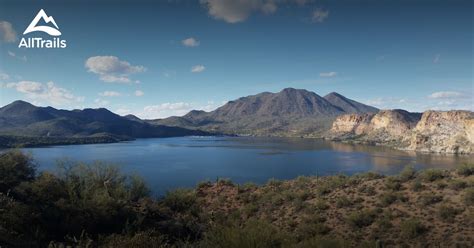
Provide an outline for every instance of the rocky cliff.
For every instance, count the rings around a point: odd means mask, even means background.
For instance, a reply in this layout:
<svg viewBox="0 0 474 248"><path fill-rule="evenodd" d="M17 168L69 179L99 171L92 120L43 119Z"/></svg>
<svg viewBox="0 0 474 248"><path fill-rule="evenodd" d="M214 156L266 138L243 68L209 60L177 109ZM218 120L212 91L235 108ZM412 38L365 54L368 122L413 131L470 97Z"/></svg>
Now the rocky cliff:
<svg viewBox="0 0 474 248"><path fill-rule="evenodd" d="M409 149L427 152L460 153L474 153L474 116L473 112L467 111L449 111L445 112L433 111L426 111L421 118L421 119L413 130Z"/></svg>
<svg viewBox="0 0 474 248"><path fill-rule="evenodd" d="M382 110L376 114L357 114L343 115L336 118L328 135L329 138L335 140L348 141L381 145L388 145L397 148L426 152L449 153L461 153L465 154L474 153L474 122L473 113L469 111L427 111L422 114L416 113L412 113L402 110Z"/></svg>

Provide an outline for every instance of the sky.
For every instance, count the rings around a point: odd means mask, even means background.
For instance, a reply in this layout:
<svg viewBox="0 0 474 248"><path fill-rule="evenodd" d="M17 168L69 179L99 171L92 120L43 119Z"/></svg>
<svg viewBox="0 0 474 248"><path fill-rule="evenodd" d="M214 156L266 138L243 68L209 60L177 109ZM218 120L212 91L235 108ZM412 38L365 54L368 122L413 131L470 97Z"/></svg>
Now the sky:
<svg viewBox="0 0 474 248"><path fill-rule="evenodd" d="M400 108L412 111L463 109L474 110L473 51L473 3L469 0L228 0L161 1L141 0L132 1L93 0L0 0L0 107L19 99L28 101L36 105L67 109L104 107L121 115L134 114L142 118L152 119L185 114L192 109L213 110L228 101L266 91L277 92L287 87L306 89L323 96L331 92L337 92L349 98L384 109ZM61 36L51 36L40 31L22 34L41 9L56 22ZM21 38L66 39L67 48L18 48ZM53 26L51 22L40 21L39 25Z"/></svg>

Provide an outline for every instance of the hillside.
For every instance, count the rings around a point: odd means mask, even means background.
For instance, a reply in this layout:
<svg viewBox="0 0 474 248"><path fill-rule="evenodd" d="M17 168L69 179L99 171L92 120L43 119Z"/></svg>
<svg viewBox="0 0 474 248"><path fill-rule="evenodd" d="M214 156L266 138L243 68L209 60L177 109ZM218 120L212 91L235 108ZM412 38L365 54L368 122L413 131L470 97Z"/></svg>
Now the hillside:
<svg viewBox="0 0 474 248"><path fill-rule="evenodd" d="M72 110L60 110L50 107L37 107L29 103L22 101L16 101L1 108L0 109L0 134L2 137L0 146L11 146L17 144L28 144L33 145L37 143L41 144L82 143L89 143L95 140L98 142L110 142L135 138L166 137L192 135L207 135L206 131L190 130L178 127L172 127L161 125L153 125L117 115L104 108L94 109Z"/></svg>
<svg viewBox="0 0 474 248"><path fill-rule="evenodd" d="M315 93L301 89L286 88L277 93L271 93L267 92L240 98L234 101L230 101L223 106L211 112L197 111L192 111L182 117L172 117L164 119L150 121L151 123L221 132L229 134L248 135L279 136L314 136L325 130L329 129L332 122L338 115L349 113L354 113L377 112L378 109L368 106L346 98L336 93L331 93L323 98Z"/></svg>

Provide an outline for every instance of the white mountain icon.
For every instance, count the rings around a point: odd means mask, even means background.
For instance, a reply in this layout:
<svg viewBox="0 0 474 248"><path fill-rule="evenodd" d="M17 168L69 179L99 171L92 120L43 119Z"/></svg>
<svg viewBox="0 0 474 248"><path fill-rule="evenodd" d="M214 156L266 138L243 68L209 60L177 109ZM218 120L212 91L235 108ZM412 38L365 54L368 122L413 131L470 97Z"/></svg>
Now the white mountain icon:
<svg viewBox="0 0 474 248"><path fill-rule="evenodd" d="M24 35L31 32L40 31L44 32L52 36L59 36L62 34L59 30L59 28L54 19L52 16L47 16L47 15L43 9L41 9L26 29L23 34ZM56 28L56 29L52 27L48 26L36 26L42 17L45 23L49 23L51 22Z"/></svg>

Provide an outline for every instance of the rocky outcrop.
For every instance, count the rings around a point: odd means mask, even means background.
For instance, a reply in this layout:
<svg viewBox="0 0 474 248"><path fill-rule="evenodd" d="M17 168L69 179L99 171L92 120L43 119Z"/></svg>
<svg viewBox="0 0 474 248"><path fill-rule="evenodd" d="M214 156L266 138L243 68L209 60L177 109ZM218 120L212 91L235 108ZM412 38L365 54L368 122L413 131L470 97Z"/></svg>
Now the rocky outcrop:
<svg viewBox="0 0 474 248"><path fill-rule="evenodd" d="M467 111L448 111L444 112L436 111L428 111L425 112L413 131L411 142L409 149L427 152L456 153L474 153L474 116L473 112Z"/></svg>
<svg viewBox="0 0 474 248"><path fill-rule="evenodd" d="M350 114L339 116L333 123L331 130L335 135L353 134L358 135L366 133L369 127L371 119L373 118L375 114L368 113L370 114Z"/></svg>
<svg viewBox="0 0 474 248"><path fill-rule="evenodd" d="M474 153L474 122L473 113L469 111L427 111L422 114L416 113L412 113L402 110L382 110L375 114L353 114L340 116L334 121L328 136L330 139L380 145L386 145L401 149L413 150L424 152L449 153L461 153L465 154Z"/></svg>

